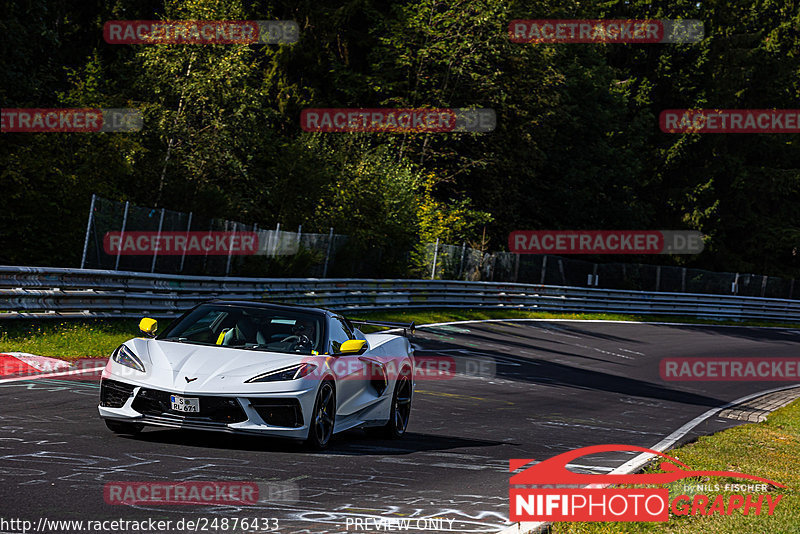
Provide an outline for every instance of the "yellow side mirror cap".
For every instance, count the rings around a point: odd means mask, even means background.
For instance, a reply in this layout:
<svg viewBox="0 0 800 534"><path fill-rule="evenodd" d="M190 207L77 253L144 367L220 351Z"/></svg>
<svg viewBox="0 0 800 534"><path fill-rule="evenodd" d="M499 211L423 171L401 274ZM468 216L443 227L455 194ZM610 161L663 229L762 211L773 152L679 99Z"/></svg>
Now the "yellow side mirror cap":
<svg viewBox="0 0 800 534"><path fill-rule="evenodd" d="M153 336L157 330L157 320L150 318L142 318L139 324L139 328L145 335L149 336Z"/></svg>
<svg viewBox="0 0 800 534"><path fill-rule="evenodd" d="M349 340L342 343L339 350L339 354L360 354L366 351L366 346L367 342L364 340Z"/></svg>

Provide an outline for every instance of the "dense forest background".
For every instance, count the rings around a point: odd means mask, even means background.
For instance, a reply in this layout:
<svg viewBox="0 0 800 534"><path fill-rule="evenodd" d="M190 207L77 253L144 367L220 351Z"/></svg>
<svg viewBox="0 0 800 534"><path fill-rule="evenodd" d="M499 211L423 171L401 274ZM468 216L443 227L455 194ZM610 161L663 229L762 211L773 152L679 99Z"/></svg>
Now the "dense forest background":
<svg viewBox="0 0 800 534"><path fill-rule="evenodd" d="M142 132L102 134L3 134L0 138L0 264L78 266L91 195L270 226L349 233L353 247L383 247L404 253L437 238L448 243L480 240L485 233L491 250L505 250L508 232L519 229L692 229L708 235L705 252L696 257L650 257L643 261L792 277L800 276L800 135L788 134L666 134L658 128L659 111L674 108L800 108L800 14L796 0L511 1L471 0L285 0L272 2L240 0L3 0L0 24L0 106L5 107L135 107L146 119ZM300 130L299 113L307 107L478 107L496 109L499 126L489 134L312 134ZM300 26L300 41L291 45L109 45L103 41L103 22L132 19L292 19ZM692 44L514 44L506 35L510 19L687 18L705 22L705 40ZM384 275L412 274L400 255L385 254Z"/></svg>

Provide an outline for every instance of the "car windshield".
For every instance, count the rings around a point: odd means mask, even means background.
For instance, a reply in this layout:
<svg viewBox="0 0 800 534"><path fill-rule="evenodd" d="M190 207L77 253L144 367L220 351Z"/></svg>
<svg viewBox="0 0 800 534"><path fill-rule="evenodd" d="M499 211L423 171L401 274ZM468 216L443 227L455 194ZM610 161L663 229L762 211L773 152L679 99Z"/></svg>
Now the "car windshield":
<svg viewBox="0 0 800 534"><path fill-rule="evenodd" d="M323 343L323 333L324 315L301 311L242 306L208 304L200 306L192 311L172 325L156 339L185 343L298 354L311 354L318 353Z"/></svg>

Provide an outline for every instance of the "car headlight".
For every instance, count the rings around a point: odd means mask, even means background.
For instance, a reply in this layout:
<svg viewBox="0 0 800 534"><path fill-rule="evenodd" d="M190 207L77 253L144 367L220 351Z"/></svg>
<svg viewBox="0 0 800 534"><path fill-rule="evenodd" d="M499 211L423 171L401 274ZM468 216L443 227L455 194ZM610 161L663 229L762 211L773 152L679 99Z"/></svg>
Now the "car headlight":
<svg viewBox="0 0 800 534"><path fill-rule="evenodd" d="M126 345L122 345L113 353L112 358L115 362L142 372L145 372L144 364Z"/></svg>
<svg viewBox="0 0 800 534"><path fill-rule="evenodd" d="M266 373L265 373L249 379L244 382L248 383L261 382L284 381L295 380L309 375L317 369L317 365L312 363L304 363Z"/></svg>

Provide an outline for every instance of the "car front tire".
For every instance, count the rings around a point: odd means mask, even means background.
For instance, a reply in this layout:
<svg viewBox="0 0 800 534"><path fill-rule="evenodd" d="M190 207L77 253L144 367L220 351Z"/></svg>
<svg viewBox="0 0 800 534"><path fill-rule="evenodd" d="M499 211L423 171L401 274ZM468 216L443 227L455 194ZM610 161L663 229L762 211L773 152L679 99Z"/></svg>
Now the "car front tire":
<svg viewBox="0 0 800 534"><path fill-rule="evenodd" d="M332 437L335 423L336 407L336 395L334 385L331 380L325 380L321 384L317 394L313 410L309 424L309 430L306 444L310 449L317 450L322 450L327 447Z"/></svg>

